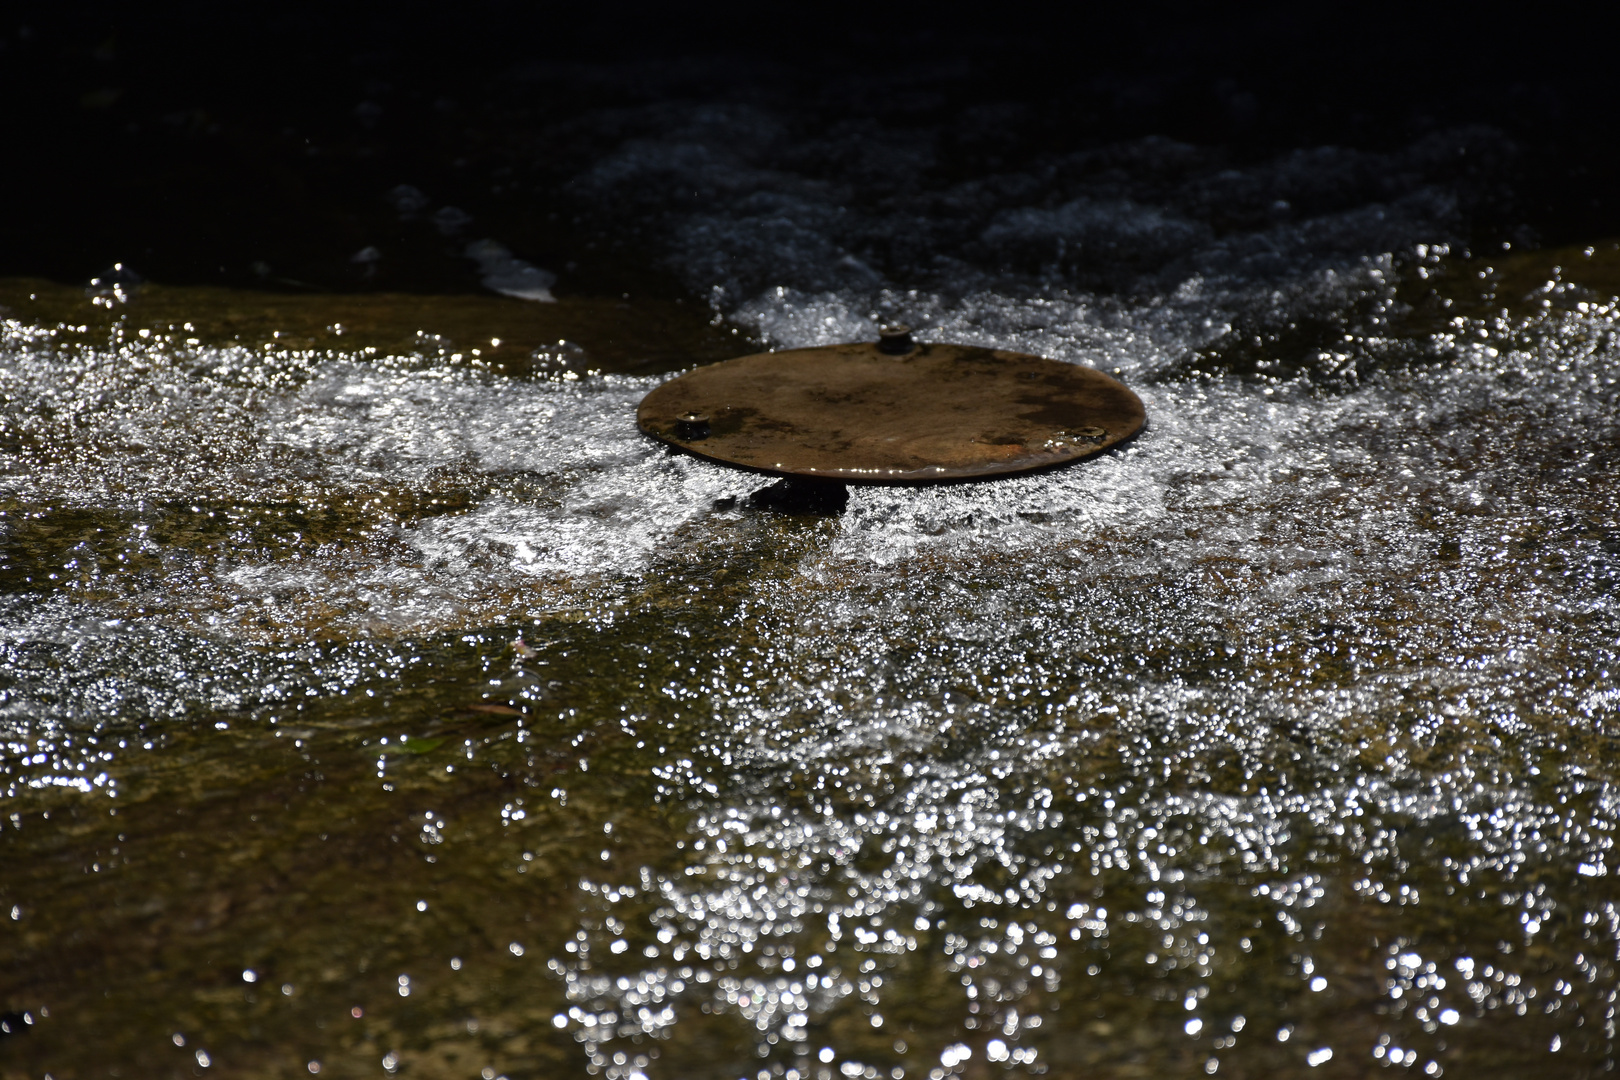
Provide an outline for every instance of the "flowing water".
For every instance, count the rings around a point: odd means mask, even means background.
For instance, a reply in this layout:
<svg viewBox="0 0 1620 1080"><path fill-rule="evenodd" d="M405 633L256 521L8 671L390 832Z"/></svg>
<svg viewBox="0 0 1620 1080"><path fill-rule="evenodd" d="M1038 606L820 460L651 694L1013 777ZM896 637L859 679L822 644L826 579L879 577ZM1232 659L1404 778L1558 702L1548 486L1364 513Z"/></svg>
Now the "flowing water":
<svg viewBox="0 0 1620 1080"><path fill-rule="evenodd" d="M1613 1070L1616 1054L1620 693L1620 249L1603 238L1557 250L1466 250L1465 210L1513 147L1489 130L1450 131L1386 153L1314 149L1241 165L1169 139L1134 142L963 177L938 167L938 139L783 133L763 112L657 109L574 181L586 204L633 221L642 255L683 281L683 301L569 299L546 305L489 297L302 297L155 286L83 290L13 279L0 348L0 959L0 1077L310 1076L705 1078L1311 1076L1587 1076ZM952 488L854 488L842 514L782 514L748 503L761 479L667 452L634 430L635 403L672 370L742 352L869 337L897 317L923 337L1019 349L1116 371L1146 402L1149 428L1123 450L1050 474Z"/></svg>

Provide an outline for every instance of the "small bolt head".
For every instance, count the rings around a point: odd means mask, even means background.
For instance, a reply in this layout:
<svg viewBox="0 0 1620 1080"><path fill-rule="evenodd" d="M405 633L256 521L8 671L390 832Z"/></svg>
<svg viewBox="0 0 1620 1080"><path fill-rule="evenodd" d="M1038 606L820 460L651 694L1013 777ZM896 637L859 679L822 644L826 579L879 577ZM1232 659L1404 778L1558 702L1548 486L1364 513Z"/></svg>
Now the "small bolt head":
<svg viewBox="0 0 1620 1080"><path fill-rule="evenodd" d="M711 432L710 423L710 418L706 413L696 412L687 412L678 417L675 424L675 432L677 437L688 440L697 440L707 438Z"/></svg>

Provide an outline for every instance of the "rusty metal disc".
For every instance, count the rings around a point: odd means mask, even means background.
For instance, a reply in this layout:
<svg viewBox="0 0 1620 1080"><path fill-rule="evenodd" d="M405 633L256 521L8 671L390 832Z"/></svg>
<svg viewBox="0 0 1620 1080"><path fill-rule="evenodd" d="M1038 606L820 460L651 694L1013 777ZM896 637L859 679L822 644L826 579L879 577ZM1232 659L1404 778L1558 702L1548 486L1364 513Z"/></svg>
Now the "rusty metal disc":
<svg viewBox="0 0 1620 1080"><path fill-rule="evenodd" d="M1140 399L1120 382L1094 369L1015 352L952 344L912 344L908 336L886 332L883 344L853 343L751 355L698 368L656 388L640 404L637 423L644 433L700 457L765 473L857 483L922 483L997 477L1049 467L1089 456L1122 441L1140 429L1146 419Z"/></svg>

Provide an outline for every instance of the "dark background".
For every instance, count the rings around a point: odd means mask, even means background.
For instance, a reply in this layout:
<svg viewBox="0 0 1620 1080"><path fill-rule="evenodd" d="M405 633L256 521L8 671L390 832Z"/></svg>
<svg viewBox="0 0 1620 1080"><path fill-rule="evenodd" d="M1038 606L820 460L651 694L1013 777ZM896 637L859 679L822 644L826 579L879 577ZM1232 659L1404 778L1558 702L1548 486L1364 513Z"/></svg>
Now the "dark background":
<svg viewBox="0 0 1620 1080"><path fill-rule="evenodd" d="M622 137L614 117L654 102L748 102L773 110L809 132L859 118L891 133L922 125L945 133L947 165L966 176L1047 154L1157 134L1223 150L1235 163L1320 144L1374 148L1404 145L1428 131L1482 123L1506 134L1519 151L1490 196L1470 204L1472 235L1552 245L1620 234L1613 67L1601 21L1581 7L1488 8L1270 5L928 6L719 4L690 9L476 0L462 4L51 5L0 22L4 165L0 167L0 274L81 283L120 260L145 277L173 284L233 284L277 289L475 291L476 271L426 220L403 219L384 193L407 183L471 214L484 229L543 267L571 266L558 290L606 294L626 287L679 292L635 246L636 214L583 205L573 180ZM971 108L1018 103L991 135L956 124ZM351 259L365 245L386 245L390 258L370 268Z"/></svg>

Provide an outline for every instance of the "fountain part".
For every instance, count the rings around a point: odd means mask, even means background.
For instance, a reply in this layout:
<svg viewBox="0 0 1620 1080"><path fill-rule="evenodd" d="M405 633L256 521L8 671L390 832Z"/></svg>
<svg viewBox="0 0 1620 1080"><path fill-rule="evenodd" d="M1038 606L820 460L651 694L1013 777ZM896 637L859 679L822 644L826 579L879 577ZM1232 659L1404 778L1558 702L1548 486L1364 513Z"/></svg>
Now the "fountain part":
<svg viewBox="0 0 1620 1080"><path fill-rule="evenodd" d="M1141 400L1120 382L1094 369L1021 353L965 345L913 342L908 326L884 327L881 340L755 354L700 367L659 386L641 401L636 419L642 432L698 457L766 474L851 483L912 484L994 478L1065 464L1098 453L1134 435L1146 420Z"/></svg>
<svg viewBox="0 0 1620 1080"><path fill-rule="evenodd" d="M688 412L678 417L675 422L674 429L676 434L682 439L688 441L695 441L706 439L710 433L709 416L700 412Z"/></svg>
<svg viewBox="0 0 1620 1080"><path fill-rule="evenodd" d="M910 326L903 324L883 326L879 332L879 351L891 355L905 355L915 348Z"/></svg>

